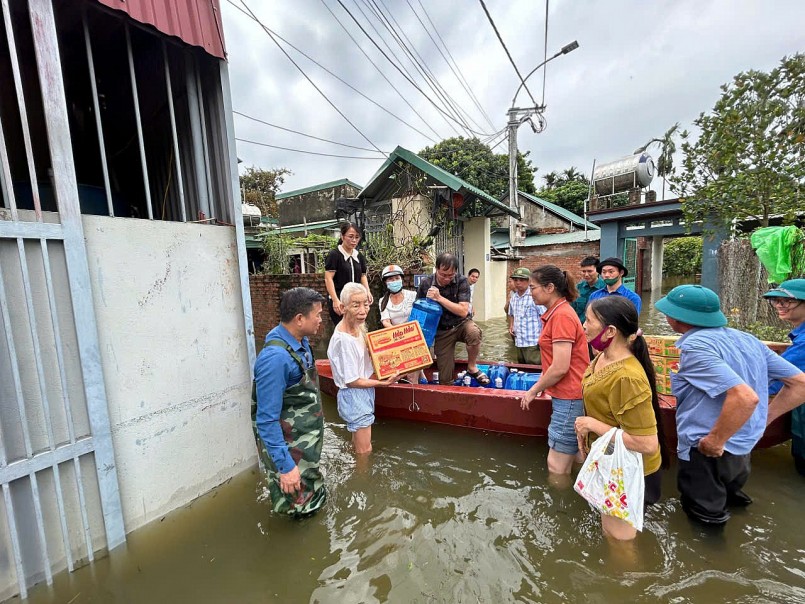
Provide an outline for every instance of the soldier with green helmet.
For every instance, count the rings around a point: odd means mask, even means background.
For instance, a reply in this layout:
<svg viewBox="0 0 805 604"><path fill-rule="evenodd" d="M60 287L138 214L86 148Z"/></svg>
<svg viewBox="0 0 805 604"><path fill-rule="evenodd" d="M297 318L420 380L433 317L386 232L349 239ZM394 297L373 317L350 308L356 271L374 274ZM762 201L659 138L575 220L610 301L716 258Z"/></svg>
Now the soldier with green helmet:
<svg viewBox="0 0 805 604"><path fill-rule="evenodd" d="M284 293L280 303L280 324L267 334L264 347L255 364L255 393L252 409L252 421L260 459L267 474L274 511L295 515L309 514L320 508L327 498L319 463L323 444L324 421L317 373L308 337L316 334L321 323L323 296L310 288L296 287Z"/></svg>

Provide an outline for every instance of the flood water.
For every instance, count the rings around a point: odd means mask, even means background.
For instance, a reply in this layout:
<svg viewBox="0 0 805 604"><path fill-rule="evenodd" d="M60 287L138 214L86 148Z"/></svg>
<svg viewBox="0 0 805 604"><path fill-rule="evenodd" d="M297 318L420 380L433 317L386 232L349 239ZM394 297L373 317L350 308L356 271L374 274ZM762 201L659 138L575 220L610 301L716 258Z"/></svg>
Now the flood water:
<svg viewBox="0 0 805 604"><path fill-rule="evenodd" d="M631 545L611 545L601 535L599 519L573 491L549 485L546 478L547 443L540 439L389 420L378 420L373 431L374 450L368 466L356 466L348 433L331 399L325 399L326 435L322 462L329 494L328 505L310 519L294 520L271 513L261 476L255 467L189 505L129 535L127 544L92 565L56 576L54 587L36 586L27 600L34 603L138 602L423 602L746 602L805 602L805 533L801 526L805 481L793 469L788 444L754 454L752 475L746 489L756 503L735 513L723 532L712 534L689 523L676 498L673 467L664 477L664 499L648 512L643 533ZM493 358L508 347L504 326L489 321L484 357Z"/></svg>

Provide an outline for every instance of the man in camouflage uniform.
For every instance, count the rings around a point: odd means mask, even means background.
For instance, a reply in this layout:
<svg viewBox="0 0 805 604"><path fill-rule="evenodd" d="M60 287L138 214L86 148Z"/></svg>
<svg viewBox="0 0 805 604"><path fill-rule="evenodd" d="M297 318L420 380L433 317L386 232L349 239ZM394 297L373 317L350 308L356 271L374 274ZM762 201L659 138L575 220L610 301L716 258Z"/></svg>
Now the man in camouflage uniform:
<svg viewBox="0 0 805 604"><path fill-rule="evenodd" d="M320 508L327 498L319 465L323 441L324 422L317 374L308 337L316 334L320 326L323 297L313 289L298 287L283 293L280 304L280 324L267 334L264 347L255 363L255 393L252 409L252 419L260 459L268 476L269 490L275 511L295 515L309 514Z"/></svg>

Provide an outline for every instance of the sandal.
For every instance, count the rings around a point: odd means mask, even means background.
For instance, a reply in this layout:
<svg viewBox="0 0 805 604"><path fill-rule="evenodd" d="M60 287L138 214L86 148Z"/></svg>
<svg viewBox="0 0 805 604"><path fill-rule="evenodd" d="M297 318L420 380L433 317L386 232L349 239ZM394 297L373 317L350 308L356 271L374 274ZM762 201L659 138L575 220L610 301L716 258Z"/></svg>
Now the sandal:
<svg viewBox="0 0 805 604"><path fill-rule="evenodd" d="M480 386L485 386L490 384L490 379L484 372L480 370L476 370L474 373L467 371L467 375L476 380Z"/></svg>

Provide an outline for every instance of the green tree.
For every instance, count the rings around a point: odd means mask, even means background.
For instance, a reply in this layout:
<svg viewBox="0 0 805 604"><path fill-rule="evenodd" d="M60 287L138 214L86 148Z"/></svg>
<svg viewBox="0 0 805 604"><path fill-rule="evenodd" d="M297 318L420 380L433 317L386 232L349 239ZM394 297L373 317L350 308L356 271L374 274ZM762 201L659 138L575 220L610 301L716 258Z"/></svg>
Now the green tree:
<svg viewBox="0 0 805 604"><path fill-rule="evenodd" d="M663 180L662 199L665 200L665 188L667 183L667 179L674 174L673 156L676 152L675 136L679 128L678 122L666 131L662 138L653 138L641 147L635 150L635 154L642 153L646 151L651 145L656 145L660 148L660 153L656 163L657 173Z"/></svg>
<svg viewBox="0 0 805 604"><path fill-rule="evenodd" d="M589 190L589 181L583 180L562 181L551 188L544 188L537 192L537 196L547 201L549 201L578 215L583 217L584 209L584 202L587 198Z"/></svg>
<svg viewBox="0 0 805 604"><path fill-rule="evenodd" d="M501 198L509 192L509 182L508 155L495 154L488 145L475 138L454 137L443 141L431 147L427 147L418 153L420 157L452 173L496 198ZM536 169L527 158L528 153L518 153L518 188L522 191L535 194L534 177Z"/></svg>
<svg viewBox="0 0 805 604"><path fill-rule="evenodd" d="M263 215L278 218L278 209L275 197L285 180L285 176L293 173L289 169L283 168L268 170L257 168L253 166L246 169L245 173L240 176L240 184L243 194L243 201L257 206L261 211Z"/></svg>
<svg viewBox="0 0 805 604"><path fill-rule="evenodd" d="M698 236L671 239L664 242L663 257L663 272L666 275L679 276L691 276L701 272L702 260L702 237Z"/></svg>
<svg viewBox="0 0 805 604"><path fill-rule="evenodd" d="M735 76L732 82L721 87L722 95L709 114L702 113L693 123L700 133L695 143L687 130L681 134L683 158L681 173L670 180L685 198L683 207L688 222L711 219L726 224L736 218L757 218L763 226L767 226L771 215L782 215L786 223L793 221L796 211L803 207L802 191L805 184L805 66L805 54L783 58L779 66L769 72L753 71L742 72Z"/></svg>

